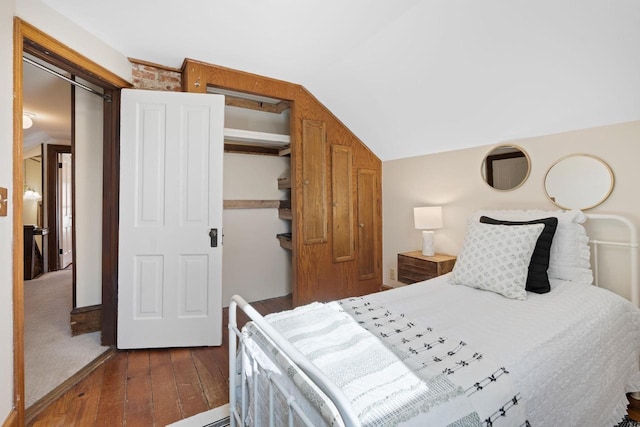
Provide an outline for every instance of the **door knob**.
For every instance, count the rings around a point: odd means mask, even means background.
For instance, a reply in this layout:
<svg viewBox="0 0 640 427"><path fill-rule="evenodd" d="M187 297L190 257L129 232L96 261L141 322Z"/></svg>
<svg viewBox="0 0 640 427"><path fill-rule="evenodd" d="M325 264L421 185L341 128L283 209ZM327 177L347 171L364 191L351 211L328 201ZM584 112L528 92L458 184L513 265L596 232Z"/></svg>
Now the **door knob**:
<svg viewBox="0 0 640 427"><path fill-rule="evenodd" d="M211 247L217 247L218 245L218 232L217 228L212 228L211 230L210 228L209 236L211 240Z"/></svg>

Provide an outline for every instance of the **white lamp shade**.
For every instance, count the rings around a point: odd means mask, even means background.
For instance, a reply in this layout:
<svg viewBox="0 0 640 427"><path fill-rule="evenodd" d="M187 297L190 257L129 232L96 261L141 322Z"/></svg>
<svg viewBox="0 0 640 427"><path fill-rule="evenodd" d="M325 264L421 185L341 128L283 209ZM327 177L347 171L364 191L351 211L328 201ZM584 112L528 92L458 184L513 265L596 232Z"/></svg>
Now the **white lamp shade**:
<svg viewBox="0 0 640 427"><path fill-rule="evenodd" d="M431 207L418 207L414 208L414 220L415 228L421 230L429 230L438 229L442 228L443 224L442 213L442 206L433 206Z"/></svg>

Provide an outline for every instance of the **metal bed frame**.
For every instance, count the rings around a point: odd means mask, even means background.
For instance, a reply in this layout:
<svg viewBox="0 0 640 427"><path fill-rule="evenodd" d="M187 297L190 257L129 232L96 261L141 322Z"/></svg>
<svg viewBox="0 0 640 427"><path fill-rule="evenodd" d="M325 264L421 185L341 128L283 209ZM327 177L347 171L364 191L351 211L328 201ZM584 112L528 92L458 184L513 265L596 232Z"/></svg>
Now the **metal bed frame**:
<svg viewBox="0 0 640 427"><path fill-rule="evenodd" d="M237 343L240 343L241 358L247 358L254 368L254 372L260 372L260 367L255 358L245 350L245 338L237 326L237 308L241 309L264 333L280 349L306 374L335 405L346 427L355 427L360 426L360 422L343 392L337 387L303 355L284 338L252 307L240 296L233 295L229 308L229 374L230 418L231 426L242 425L249 409L247 405L248 393L244 362L241 366L242 372L241 379L241 411L237 411L236 392L236 359ZM291 395L270 375L266 374L269 386L269 402L270 426L275 426L273 409L275 394L279 393L285 400L289 408L289 426L294 426L294 415L298 417L306 426L310 427L314 426L295 400L295 396ZM254 381L254 392L257 392L257 381ZM257 400L253 399L254 405L257 405Z"/></svg>
<svg viewBox="0 0 640 427"><path fill-rule="evenodd" d="M269 425L274 427L274 402L278 394L288 407L288 425L294 427L296 418L306 426L315 427L293 396L274 379L272 375L261 367L252 354L246 351L245 338L237 326L237 308L241 309L268 338L328 397L335 406L345 427L356 427L361 425L353 409L343 392L337 387L303 355L284 338L248 303L241 296L233 295L229 308L229 376L230 420L231 426L242 425L249 411L248 384L245 374L245 362L250 363L256 375L264 375L268 381ZM601 214L585 214L589 220L601 220L616 221L626 226L629 234L628 242L621 242L597 240L589 240L593 246L594 278L594 285L598 286L598 250L600 246L621 246L630 248L631 296L633 305L640 308L640 285L638 281L638 238L636 226L628 219L619 215ZM236 359L239 343L241 363L241 405L238 411L236 392L237 384L237 366ZM252 399L254 412L257 413L257 399ZM253 392L257 393L257 381L253 380ZM640 400L640 392L631 395Z"/></svg>
<svg viewBox="0 0 640 427"><path fill-rule="evenodd" d="M631 286L631 300L634 305L640 309L640 285L638 281L639 270L638 267L638 238L637 227L628 219L620 215L604 214L585 214L588 219L616 221L623 224L628 228L629 238L629 242L618 242L595 240L589 240L594 249L592 258L594 265L594 285L599 287L599 263L598 250L599 246L610 246L629 247L630 256Z"/></svg>

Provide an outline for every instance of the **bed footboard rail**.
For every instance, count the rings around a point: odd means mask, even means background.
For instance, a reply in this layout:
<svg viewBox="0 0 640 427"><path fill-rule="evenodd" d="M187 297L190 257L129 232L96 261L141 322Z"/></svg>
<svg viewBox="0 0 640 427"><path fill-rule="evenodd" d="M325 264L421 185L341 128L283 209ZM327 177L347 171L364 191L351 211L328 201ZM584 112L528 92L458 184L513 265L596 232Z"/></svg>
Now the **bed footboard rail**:
<svg viewBox="0 0 640 427"><path fill-rule="evenodd" d="M638 232L634 223L627 218L619 215L609 214L586 214L587 218L593 220L605 220L616 221L626 226L628 231L628 242L614 242L591 239L589 243L593 244L594 252L594 275L595 285L598 286L599 272L599 263L598 248L600 245L611 246L618 246L629 247L630 261L629 265L631 277L630 276L631 286L631 300L634 305L640 309L640 296L639 253Z"/></svg>
<svg viewBox="0 0 640 427"><path fill-rule="evenodd" d="M241 296L233 295L229 307L229 384L230 418L231 426L243 426L249 409L247 396L248 392L244 366L247 360L252 366L256 363L252 356L246 352L244 342L245 338L237 326L237 308L241 309L268 338L303 372L310 378L313 382L335 405L346 427L358 427L360 423L350 403L342 391L333 383L314 365L287 340L279 333L248 303ZM273 425L274 415L273 410L274 393L280 393L287 403L289 414L289 425L294 426L293 419L294 414L308 426L313 425L296 402L294 397L268 377L269 391L269 413L270 425ZM240 402L237 401L236 390L238 386L236 382L237 368L236 359L239 344L240 346L241 354L241 391Z"/></svg>

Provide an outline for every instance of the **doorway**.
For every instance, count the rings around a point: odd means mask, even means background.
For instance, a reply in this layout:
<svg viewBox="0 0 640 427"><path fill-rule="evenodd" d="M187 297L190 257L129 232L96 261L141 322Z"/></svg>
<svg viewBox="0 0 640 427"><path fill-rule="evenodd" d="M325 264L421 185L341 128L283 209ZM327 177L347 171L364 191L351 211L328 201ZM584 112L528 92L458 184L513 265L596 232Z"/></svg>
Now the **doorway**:
<svg viewBox="0 0 640 427"><path fill-rule="evenodd" d="M59 233L58 239L58 261L60 269L66 269L73 263L73 233L72 220L73 204L72 195L73 191L72 184L72 154L67 152L57 153L56 160L58 165L56 200L56 228Z"/></svg>
<svg viewBox="0 0 640 427"><path fill-rule="evenodd" d="M30 119L29 126L23 126L25 186L23 211L25 256L24 295L25 404L28 418L65 381L109 348L100 345L100 334L95 325L82 322L86 315L76 316L76 308L100 305L101 283L101 238L95 231L101 225L103 99L98 87L87 93L82 89L89 83L47 62L25 53L23 68L23 109ZM83 85L79 88L71 84L80 80ZM76 246L82 249L77 253L73 250ZM43 204L46 215L42 216Z"/></svg>
<svg viewBox="0 0 640 427"><path fill-rule="evenodd" d="M94 227L96 234L102 235L102 290L102 331L101 340L104 345L114 345L116 335L117 303L117 263L119 163L118 151L119 143L119 89L131 86L128 82L40 31L36 28L18 18L14 18L14 65L13 70L15 94L13 107L14 125L13 163L14 167L13 198L13 238L14 244L13 261L14 369L14 403L16 410L17 425L23 425L25 420L24 395L24 272L22 222L23 202L23 168L22 164L23 152L22 142L23 138L22 121L23 108L22 87L23 70L22 57L26 53L79 77L101 88L110 101L104 103L104 123L102 141L103 165L102 163L103 182L101 194L102 200L102 221Z"/></svg>
<svg viewBox="0 0 640 427"><path fill-rule="evenodd" d="M47 144L46 149L45 161L47 166L57 165L57 167L46 167L45 190L47 223L49 227L48 243L48 251L51 256L49 262L49 270L53 271L68 268L70 264L73 269L73 215L72 162L71 145Z"/></svg>

